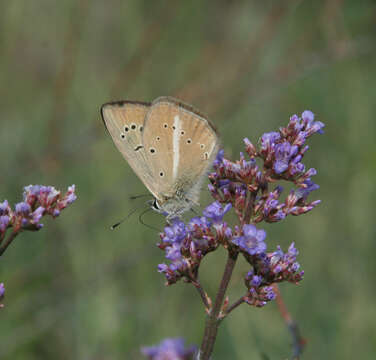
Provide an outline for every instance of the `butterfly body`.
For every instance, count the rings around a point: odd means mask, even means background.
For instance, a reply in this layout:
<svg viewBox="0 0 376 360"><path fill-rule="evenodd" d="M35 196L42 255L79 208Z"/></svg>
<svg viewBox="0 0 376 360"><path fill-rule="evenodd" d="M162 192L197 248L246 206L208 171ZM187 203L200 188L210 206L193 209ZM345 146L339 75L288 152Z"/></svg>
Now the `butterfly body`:
<svg viewBox="0 0 376 360"><path fill-rule="evenodd" d="M125 101L109 103L102 106L101 112L104 123L118 149L155 198L154 209L167 215L168 220L180 215L198 203L200 189L204 178L218 151L219 141L216 131L207 118L191 106L169 97L161 97L150 103Z"/></svg>

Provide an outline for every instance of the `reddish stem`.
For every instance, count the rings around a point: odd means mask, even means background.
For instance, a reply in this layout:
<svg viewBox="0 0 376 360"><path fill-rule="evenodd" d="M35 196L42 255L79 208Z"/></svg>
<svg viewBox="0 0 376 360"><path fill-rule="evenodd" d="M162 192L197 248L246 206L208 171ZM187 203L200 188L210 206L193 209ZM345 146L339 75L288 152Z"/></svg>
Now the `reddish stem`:
<svg viewBox="0 0 376 360"><path fill-rule="evenodd" d="M282 297L281 293L277 284L273 284L273 288L276 295L276 302L280 313L285 322L292 337L293 343L293 352L292 359L297 360L299 359L303 351L306 344L306 340L301 336L299 328L297 323L293 319Z"/></svg>

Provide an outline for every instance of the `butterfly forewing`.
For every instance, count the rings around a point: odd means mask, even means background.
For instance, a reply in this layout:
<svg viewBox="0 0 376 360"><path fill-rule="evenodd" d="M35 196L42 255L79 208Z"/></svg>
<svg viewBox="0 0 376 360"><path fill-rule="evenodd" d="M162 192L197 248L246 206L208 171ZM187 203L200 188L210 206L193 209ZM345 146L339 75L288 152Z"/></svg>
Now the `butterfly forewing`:
<svg viewBox="0 0 376 360"><path fill-rule="evenodd" d="M150 169L154 182L148 186L150 191L161 201L165 198L175 197L178 191L189 196L189 192L200 184L205 173L211 165L218 150L219 142L215 129L205 117L190 106L168 97L164 97L154 100L145 118L143 138L146 159ZM196 189L197 195L191 197L199 197ZM195 203L198 199L192 199Z"/></svg>
<svg viewBox="0 0 376 360"><path fill-rule="evenodd" d="M151 182L151 173L146 161L145 152L142 142L142 135L144 131L144 122L146 114L150 108L150 103L135 102L125 101L108 103L102 106L101 111L102 117L106 127L112 138L117 148L135 172L146 185Z"/></svg>

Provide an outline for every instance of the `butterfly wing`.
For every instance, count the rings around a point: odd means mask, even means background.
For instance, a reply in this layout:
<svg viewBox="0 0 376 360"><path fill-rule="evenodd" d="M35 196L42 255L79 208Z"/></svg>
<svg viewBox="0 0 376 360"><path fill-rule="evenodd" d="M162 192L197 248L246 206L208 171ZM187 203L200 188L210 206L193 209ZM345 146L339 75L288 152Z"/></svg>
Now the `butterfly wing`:
<svg viewBox="0 0 376 360"><path fill-rule="evenodd" d="M150 184L149 189L161 204L167 199L182 195L193 202L197 202L201 183L206 172L212 164L219 147L219 139L213 126L206 117L190 106L170 97L160 97L153 102L145 118L143 137L143 142L145 149L145 154L154 182Z"/></svg>
<svg viewBox="0 0 376 360"><path fill-rule="evenodd" d="M101 109L101 114L106 128L110 134L116 146L120 152L127 161L131 167L143 182L146 185L151 182L151 172L148 166L142 141L142 134L144 130L144 122L146 114L150 108L150 103L126 101L118 101L104 104Z"/></svg>

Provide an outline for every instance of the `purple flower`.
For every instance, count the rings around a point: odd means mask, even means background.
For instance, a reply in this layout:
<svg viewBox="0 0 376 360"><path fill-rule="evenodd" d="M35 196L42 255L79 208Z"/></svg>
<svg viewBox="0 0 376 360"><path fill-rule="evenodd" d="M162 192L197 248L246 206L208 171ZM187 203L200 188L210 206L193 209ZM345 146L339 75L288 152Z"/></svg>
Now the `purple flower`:
<svg viewBox="0 0 376 360"><path fill-rule="evenodd" d="M150 347L143 347L141 350L142 354L146 356L151 360L193 360L197 349L195 346L186 347L184 343L184 339L180 338L173 338L169 339L165 339L158 345Z"/></svg>
<svg viewBox="0 0 376 360"><path fill-rule="evenodd" d="M48 208L54 204L57 200L60 195L60 191L57 191L54 187L50 186L40 186L38 200L43 207Z"/></svg>
<svg viewBox="0 0 376 360"><path fill-rule="evenodd" d="M212 219L214 223L220 223L222 220L224 215L231 209L232 205L230 203L226 204L223 208L222 205L217 201L214 202L204 209L203 214L205 216L208 218Z"/></svg>
<svg viewBox="0 0 376 360"><path fill-rule="evenodd" d="M170 246L166 247L165 253L165 257L170 260L174 261L175 260L180 260L182 256L181 253L180 248L181 250L181 244L177 243L174 243Z"/></svg>
<svg viewBox="0 0 376 360"><path fill-rule="evenodd" d="M33 205L39 196L41 187L41 185L30 185L25 187L24 188L23 197L24 201L31 205Z"/></svg>
<svg viewBox="0 0 376 360"><path fill-rule="evenodd" d="M244 298L245 302L252 306L261 307L266 306L267 302L271 301L275 299L276 295L271 286L261 286L259 285L255 286L251 283L250 282L247 295Z"/></svg>
<svg viewBox="0 0 376 360"><path fill-rule="evenodd" d="M163 242L173 243L176 242L180 243L185 237L186 237L187 233L185 224L179 219L174 219L174 220L171 226L165 227L164 235L163 233L162 236Z"/></svg>
<svg viewBox="0 0 376 360"><path fill-rule="evenodd" d="M39 206L31 215L31 220L33 224L37 224L40 220L44 214L45 210L42 206Z"/></svg>
<svg viewBox="0 0 376 360"><path fill-rule="evenodd" d="M251 280L250 283L251 285L255 287L259 287L261 285L262 281L262 277L257 275L254 275Z"/></svg>
<svg viewBox="0 0 376 360"><path fill-rule="evenodd" d="M4 215L0 216L0 233L3 234L6 230L10 222L10 217L7 215Z"/></svg>
<svg viewBox="0 0 376 360"><path fill-rule="evenodd" d="M77 197L75 193L75 186L74 184L70 186L69 186L67 192L61 200L58 200L58 205L57 203L58 210L62 210L63 209L72 203L77 199ZM58 216L59 214L60 213L55 213L58 214L53 216Z"/></svg>
<svg viewBox="0 0 376 360"><path fill-rule="evenodd" d="M304 273L303 271L299 272L300 264L296 262L296 258L298 254L298 251L295 247L294 241L289 247L287 253L283 253L279 245L276 251L270 254L270 268L271 274L274 274L275 277L273 281L275 282L286 281L296 283L302 280Z"/></svg>
<svg viewBox="0 0 376 360"><path fill-rule="evenodd" d="M240 158L239 163L241 167L242 171L246 173L250 171L256 167L257 167L256 162L257 161L253 158L252 158L248 161L246 161L243 153L241 151L240 156Z"/></svg>
<svg viewBox="0 0 376 360"><path fill-rule="evenodd" d="M309 110L305 110L302 114L302 120L305 126L305 131L307 132L307 136L309 136L316 132L323 134L323 130L322 130L325 125L322 122L318 121L314 121L314 116L313 112Z"/></svg>
<svg viewBox="0 0 376 360"><path fill-rule="evenodd" d="M0 215L8 215L10 211L10 208L7 200L4 200L4 202L0 203Z"/></svg>
<svg viewBox="0 0 376 360"><path fill-rule="evenodd" d="M207 217L203 216L201 217L195 217L190 220L188 224L188 229L193 232L199 229L200 230L205 233L209 231L210 229L211 223L208 219Z"/></svg>
<svg viewBox="0 0 376 360"><path fill-rule="evenodd" d="M302 199L305 201L310 193L320 188L320 186L319 185L314 183L309 177L308 179L303 182L303 186L295 190L295 194L297 198L298 199Z"/></svg>
<svg viewBox="0 0 376 360"><path fill-rule="evenodd" d="M252 157L257 155L257 151L256 147L252 144L248 138L244 138L243 140L246 147L246 151L248 154L248 155Z"/></svg>
<svg viewBox="0 0 376 360"><path fill-rule="evenodd" d="M286 141L284 142L276 145L275 148L275 162L273 167L275 172L278 174L280 174L287 170L291 158L296 155L298 150L298 146L294 145L292 145L288 142Z"/></svg>
<svg viewBox="0 0 376 360"><path fill-rule="evenodd" d="M299 154L290 161L289 168L289 173L293 176L297 175L295 174L303 173L305 169L305 165L304 164L300 162L302 158L302 155Z"/></svg>
<svg viewBox="0 0 376 360"><path fill-rule="evenodd" d="M308 110L304 110L302 114L302 118L305 123L312 123L314 119L314 115L312 111Z"/></svg>
<svg viewBox="0 0 376 360"><path fill-rule="evenodd" d="M274 148L276 142L280 140L280 133L278 132L268 132L270 133L265 133L261 138L261 151L266 152L267 152Z"/></svg>
<svg viewBox="0 0 376 360"><path fill-rule="evenodd" d="M218 151L216 158L213 163L213 167L215 168L220 166L222 164L224 156L224 150L222 149Z"/></svg>
<svg viewBox="0 0 376 360"><path fill-rule="evenodd" d="M24 216L24 217L29 215L31 211L31 208L29 204L24 202L20 202L15 205L15 212L17 215Z"/></svg>
<svg viewBox="0 0 376 360"><path fill-rule="evenodd" d="M2 300L5 294L5 288L3 283L0 283L0 301ZM0 303L0 308L3 308L4 306L4 305Z"/></svg>
<svg viewBox="0 0 376 360"><path fill-rule="evenodd" d="M260 254L266 250L266 245L264 241L266 237L266 232L262 229L258 230L254 225L250 224L245 224L243 227L243 236L232 239L232 243L238 246L243 251L251 255Z"/></svg>

